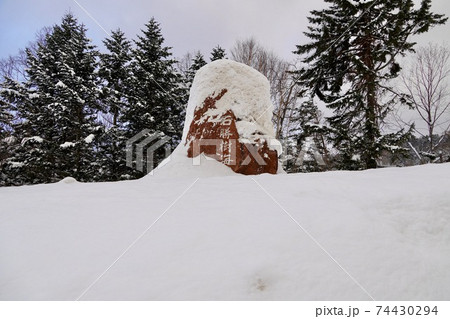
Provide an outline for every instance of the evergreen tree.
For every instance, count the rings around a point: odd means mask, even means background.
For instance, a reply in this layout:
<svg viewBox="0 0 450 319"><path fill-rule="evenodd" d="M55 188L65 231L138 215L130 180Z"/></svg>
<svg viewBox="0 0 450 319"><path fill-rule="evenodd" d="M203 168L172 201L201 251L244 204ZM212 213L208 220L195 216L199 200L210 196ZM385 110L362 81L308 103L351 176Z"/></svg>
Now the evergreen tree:
<svg viewBox="0 0 450 319"><path fill-rule="evenodd" d="M101 137L98 154L103 176L102 180L117 180L129 175L130 170L126 165L126 135L124 119L124 115L130 106L131 82L130 80L132 76L131 67L131 43L126 38L122 31L119 29L111 33L111 37L103 41L106 48L109 52L100 55L99 75L102 81L102 103L107 123L107 127L105 133Z"/></svg>
<svg viewBox="0 0 450 319"><path fill-rule="evenodd" d="M226 55L225 50L218 45L219 46L214 47L211 53L210 61L212 62L216 60L223 59L227 58L226 57Z"/></svg>
<svg viewBox="0 0 450 319"><path fill-rule="evenodd" d="M129 103L129 95L131 91L130 84L132 75L130 63L131 63L131 43L126 38L124 33L119 29L111 32L111 38L105 39L103 42L109 53L100 54L100 58L99 75L103 81L102 90L103 95L104 111L111 115L111 125L115 126L119 125L120 118L124 109L128 107Z"/></svg>
<svg viewBox="0 0 450 319"><path fill-rule="evenodd" d="M2 100L0 95L0 170L3 165L5 160L9 157L9 145L12 141L11 140L12 135L11 132L12 121L13 117L11 112L8 106L8 103ZM6 179L6 175L0 173L0 185L2 184L2 180ZM1 91L1 84L0 89Z"/></svg>
<svg viewBox="0 0 450 319"><path fill-rule="evenodd" d="M196 72L202 67L207 64L203 56L199 50L192 59L192 64L191 62L190 66L185 75L185 81L188 88L189 90L192 85Z"/></svg>
<svg viewBox="0 0 450 319"><path fill-rule="evenodd" d="M343 168L355 168L355 160L361 159L361 168L375 168L382 150L392 150L408 136L402 131L394 134L382 135L381 124L393 105L401 96L397 94L394 98L386 99L387 93L395 91L389 85L389 81L397 76L400 69L397 58L413 50L414 42L410 41L410 36L426 32L430 27L445 23L447 19L442 15L430 13L431 0L422 0L419 9L414 9L414 0L366 0L362 1L338 0L325 0L331 7L320 11L311 11L309 31L304 34L313 41L307 44L297 46L297 53L303 57L303 61L307 66L298 71L300 85L308 87L335 112L328 120L331 130L330 138L341 154L341 164Z"/></svg>
<svg viewBox="0 0 450 319"><path fill-rule="evenodd" d="M98 101L96 69L97 53L86 36L86 29L70 13L63 17L61 25L56 25L43 42L39 44L35 54L27 48L27 79L23 84L12 81L5 83L7 95L2 94L16 109L17 114L21 121L15 125L15 134L20 143L6 163L6 169L15 176L13 179L15 184L52 182L69 175L81 181L95 180L98 171L93 144L99 129L96 119L99 108Z"/></svg>
<svg viewBox="0 0 450 319"><path fill-rule="evenodd" d="M285 169L288 173L297 172L305 172L320 171L330 167L330 160L326 143L325 138L327 127L323 125L321 118L321 113L312 98L308 98L293 108L289 120L292 124L285 133L284 141L285 141L285 152L287 159L285 162Z"/></svg>
<svg viewBox="0 0 450 319"><path fill-rule="evenodd" d="M8 129L11 125L12 115L8 107L8 104L4 101L0 99L0 140L4 138L8 135Z"/></svg>
<svg viewBox="0 0 450 319"><path fill-rule="evenodd" d="M146 25L145 29L135 42L136 48L133 52L134 60L132 64L133 74L132 84L133 86L132 99L129 107L123 116L127 123L128 137L131 137L145 129L149 129L151 133L157 132L161 132L172 139L173 147L181 140L184 111L182 106L185 92L181 84L181 80L180 76L175 69L175 60L171 58L170 47L163 46L164 39L161 33L160 26L153 17Z"/></svg>
<svg viewBox="0 0 450 319"><path fill-rule="evenodd" d="M204 61L204 56L202 55L200 51L198 51L193 60L193 62L191 66L191 70L195 71L195 72L199 70L202 67L207 64L205 60Z"/></svg>
<svg viewBox="0 0 450 319"><path fill-rule="evenodd" d="M1 125L0 150L1 148L0 169L0 186L19 185L23 183L15 183L18 174L16 167L21 166L21 163L16 163L12 161L13 155L18 156L16 150L20 144L17 135L16 125L10 122L12 130L7 138L6 129L8 125L5 120L6 116L3 115L3 122ZM4 81L0 83L0 106L2 104L3 114L8 113L10 114L10 111L17 113L17 101L22 100L25 95L25 89L21 84L5 75Z"/></svg>

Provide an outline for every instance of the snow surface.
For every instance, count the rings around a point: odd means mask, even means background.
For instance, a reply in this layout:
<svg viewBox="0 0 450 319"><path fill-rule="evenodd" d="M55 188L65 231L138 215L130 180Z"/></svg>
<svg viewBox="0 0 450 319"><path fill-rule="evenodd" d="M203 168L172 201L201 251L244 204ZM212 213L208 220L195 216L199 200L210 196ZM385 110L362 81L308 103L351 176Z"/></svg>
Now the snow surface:
<svg viewBox="0 0 450 319"><path fill-rule="evenodd" d="M74 147L75 145L75 143L71 142L65 142L59 146L61 147L59 148L65 148Z"/></svg>
<svg viewBox="0 0 450 319"><path fill-rule="evenodd" d="M201 107L205 99L213 94L217 95L224 89L228 89L224 95L216 104L216 109L211 109L206 112L204 117L199 120L200 122L205 121L207 117L222 114L231 109L239 120L236 124L239 135L243 140L253 142L260 138L267 140L268 144L277 147L282 145L278 143L270 143L271 139L275 139L275 134L272 121L273 106L270 97L270 84L266 77L254 69L244 64L225 59L223 60L217 60L204 66L196 73L190 92L182 140L185 141L197 107Z"/></svg>
<svg viewBox="0 0 450 319"><path fill-rule="evenodd" d="M22 144L26 144L25 143L30 141L34 142L41 143L43 142L43 138L42 138L38 136L32 136L34 137L25 138L22 140Z"/></svg>
<svg viewBox="0 0 450 319"><path fill-rule="evenodd" d="M33 93L28 95L29 99L39 98L39 94L37 93Z"/></svg>
<svg viewBox="0 0 450 319"><path fill-rule="evenodd" d="M25 164L22 162L17 162L9 161L8 163L12 168L16 168L23 167Z"/></svg>
<svg viewBox="0 0 450 319"><path fill-rule="evenodd" d="M234 176L237 174L230 168L214 159L204 155L203 153L199 156L192 158L187 158L187 147L182 143L172 152L173 153L148 175L143 179L152 177L152 176L175 177L201 177L224 176ZM285 172L279 163L277 174L285 174ZM272 140L273 142L278 140Z"/></svg>
<svg viewBox="0 0 450 319"><path fill-rule="evenodd" d="M167 158L155 169L151 173L144 177L144 179L151 178L154 176L173 177L201 177L224 176L233 176L237 174L232 169L212 158L207 157L203 153L199 156L195 158L187 158L187 147L181 144L177 146L177 147L168 158Z"/></svg>
<svg viewBox="0 0 450 319"><path fill-rule="evenodd" d="M66 88L67 87L62 81L58 81L55 86L61 88Z"/></svg>
<svg viewBox="0 0 450 319"><path fill-rule="evenodd" d="M94 141L95 135L93 134L88 135L85 139L84 138L85 143L89 144L92 143L93 139Z"/></svg>
<svg viewBox="0 0 450 319"><path fill-rule="evenodd" d="M241 175L208 177L170 177L165 174L155 174L139 180L110 183L80 183L70 178L56 184L0 188L0 300L7 300L221 300L370 300L369 294L376 300L449 300L450 293L450 163L408 168L393 168L355 172L334 172L305 174L245 176ZM211 160L212 170L226 169Z"/></svg>

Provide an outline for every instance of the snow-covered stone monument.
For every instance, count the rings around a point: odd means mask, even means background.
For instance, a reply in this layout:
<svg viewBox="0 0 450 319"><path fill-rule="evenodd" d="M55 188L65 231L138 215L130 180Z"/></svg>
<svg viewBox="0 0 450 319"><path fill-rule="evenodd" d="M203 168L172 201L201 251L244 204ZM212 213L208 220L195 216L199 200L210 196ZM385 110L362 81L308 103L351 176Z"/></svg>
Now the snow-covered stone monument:
<svg viewBox="0 0 450 319"><path fill-rule="evenodd" d="M268 80L260 73L249 66L229 60L219 60L206 65L197 72L190 93L182 142L187 148L187 157L194 157L204 154L220 162L229 167L235 172L250 175L265 173L277 174L278 169L278 157L281 145L275 139L273 125L271 121L273 107L270 97L270 88Z"/></svg>
<svg viewBox="0 0 450 319"><path fill-rule="evenodd" d="M248 175L267 173L274 174L283 172L278 163L278 157L281 152L281 144L276 140L272 120L273 107L270 97L270 86L267 78L254 69L246 65L229 60L217 60L206 65L197 71L191 88L181 144L174 151L171 156L154 171L167 176L204 176L231 175L237 173Z"/></svg>

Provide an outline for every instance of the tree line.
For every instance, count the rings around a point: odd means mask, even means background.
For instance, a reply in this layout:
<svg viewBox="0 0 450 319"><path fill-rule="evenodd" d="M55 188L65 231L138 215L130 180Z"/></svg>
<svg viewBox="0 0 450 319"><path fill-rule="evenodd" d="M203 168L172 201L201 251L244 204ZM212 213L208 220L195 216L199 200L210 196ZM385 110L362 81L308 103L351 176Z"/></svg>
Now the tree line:
<svg viewBox="0 0 450 319"><path fill-rule="evenodd" d="M430 12L431 0L422 0L419 6L412 1L388 1L378 0L356 1L324 0L330 5L326 9L312 11L309 17L308 31L304 32L311 42L297 46L294 52L297 56L296 64L284 62L263 48L254 39L238 42L232 50L232 57L255 68L268 77L272 90L272 99L276 108L274 116L278 139L284 142L284 167L288 172L319 171L335 169L358 170L394 165L412 165L433 162L450 161L450 92L448 82L450 71L450 54L447 46L433 44L415 49L416 43L412 40L413 36L425 33L435 26L446 24L446 16ZM408 110L422 121L408 120L404 113Z"/></svg>
<svg viewBox="0 0 450 319"><path fill-rule="evenodd" d="M440 136L434 130L444 122L450 108L446 80L448 73L448 49L430 45L418 51L411 66L402 70L401 58L415 52L412 36L427 32L431 27L446 23L447 17L430 12L431 0L423 0L417 8L412 0L379 0L357 1L326 0L330 8L310 13L308 30L305 34L311 42L297 46L295 63L283 60L251 38L237 41L228 56L221 46L212 49L209 61L227 57L254 67L270 80L271 95L275 108L273 119L277 138L283 141L285 151L282 158L285 169L290 172L342 169L364 169L390 165L407 165L447 159L449 147L448 127ZM172 148L180 142L190 86L197 70L207 63L201 52L189 53L177 61L166 46L159 23L153 17L133 42L118 29L103 41L107 52L99 52L86 36L86 28L71 14L66 14L60 23L39 33L35 42L17 56L0 61L0 185L18 185L53 182L70 175L80 181L111 181L141 177L143 173L126 166L125 145L127 140L144 129L170 136ZM428 127L420 138L413 134L417 130L412 122L405 121L398 110L408 107L417 112ZM421 80L431 69L436 72L427 81Z"/></svg>
<svg viewBox="0 0 450 319"><path fill-rule="evenodd" d="M54 182L70 175L80 181L111 181L141 177L144 173L126 166L125 146L128 139L147 128L150 132L159 132L169 137L172 148L180 142L189 90L196 70L206 63L202 57L195 57L187 70L180 70L168 47L164 45L164 40L159 23L152 17L135 41L129 41L121 30L115 30L104 42L107 52L101 54L86 36L86 28L71 14L66 14L59 25L44 29L44 34L40 34L38 41L24 51L25 58L17 60L12 59L3 65L3 78L0 88L0 138L1 144L0 163L2 167L0 185L17 185ZM218 46L212 50L211 60L223 58L225 51Z"/></svg>

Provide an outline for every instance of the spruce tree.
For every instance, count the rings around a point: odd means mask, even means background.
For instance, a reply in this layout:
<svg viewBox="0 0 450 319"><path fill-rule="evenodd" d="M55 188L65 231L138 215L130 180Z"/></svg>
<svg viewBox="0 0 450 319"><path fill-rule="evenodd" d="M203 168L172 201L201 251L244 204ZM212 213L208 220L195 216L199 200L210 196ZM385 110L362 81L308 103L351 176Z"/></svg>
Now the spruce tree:
<svg viewBox="0 0 450 319"><path fill-rule="evenodd" d="M191 66L191 70L195 71L195 72L199 70L202 67L207 64L202 53L199 51L198 51L193 59L193 62Z"/></svg>
<svg viewBox="0 0 450 319"><path fill-rule="evenodd" d="M227 58L226 57L226 55L225 50L218 45L219 46L214 47L211 53L210 61L212 62L216 60L223 59Z"/></svg>
<svg viewBox="0 0 450 319"><path fill-rule="evenodd" d="M1 94L0 97L0 169L1 169L5 161L9 156L9 146L11 143L12 134L11 129L13 116L11 110L8 106L8 103L1 99ZM6 175L0 172L0 186L2 185L2 181L6 179ZM1 90L1 83L0 85L0 92Z"/></svg>
<svg viewBox="0 0 450 319"><path fill-rule="evenodd" d="M119 29L111 33L111 37L103 41L108 53L100 54L99 75L101 79L103 112L107 123L106 131L101 136L98 155L102 170L103 180L118 180L129 175L129 169L126 165L126 142L127 136L125 128L124 115L130 106L131 82L130 80L132 76L131 67L131 42L127 40L124 33Z"/></svg>
<svg viewBox="0 0 450 319"><path fill-rule="evenodd" d="M133 74L133 102L130 109L126 113L126 118L131 135L135 135L144 129L149 129L152 131L160 131L169 136L180 137L181 111L179 104L178 95L179 77L175 69L176 60L172 59L171 48L163 45L164 41L159 24L153 17L146 25L146 29L142 31L143 35L138 36L138 40L135 41L136 47L133 51L134 60L132 64Z"/></svg>
<svg viewBox="0 0 450 319"><path fill-rule="evenodd" d="M319 11L312 11L309 20L310 25L305 35L311 39L310 43L297 46L296 54L301 55L303 63L307 66L298 71L299 84L307 87L333 110L334 115L328 118L331 139L335 146L341 152L341 164L343 168L354 168L360 158L360 168L377 168L377 160L383 150L393 150L408 137L404 131L383 135L381 126L385 117L401 95L397 94L392 98L387 98L387 93L395 91L389 84L389 80L397 77L400 70L398 58L413 50L414 42L410 41L411 36L428 31L430 27L445 23L447 19L442 15L430 13L431 0L422 0L419 8L415 9L413 0L366 0L362 1L338 0L324 0L331 5L326 9Z"/></svg>
<svg viewBox="0 0 450 319"><path fill-rule="evenodd" d="M12 159L17 159L19 156L19 146L21 146L19 135L19 129L21 122L15 124L11 122L12 133L9 138L10 142L7 141L5 137L5 131L3 131L3 136L0 142L2 157L0 161L0 168L1 172L0 177L0 186L19 185L24 183L23 178L20 173L23 172L23 162L16 162ZM3 110L12 110L15 114L19 114L17 106L21 101L26 101L28 96L26 88L18 82L6 76L2 83L0 83L0 102L3 106ZM5 129L5 123L3 123L2 128Z"/></svg>
<svg viewBox="0 0 450 319"><path fill-rule="evenodd" d="M192 62L190 66L185 75L185 81L188 88L189 90L192 85L196 72L202 67L207 64L203 56L199 50L192 59Z"/></svg>
<svg viewBox="0 0 450 319"><path fill-rule="evenodd" d="M95 180L98 170L93 143L101 128L96 122L97 114L99 109L97 88L96 65L97 53L86 36L86 29L70 13L63 17L61 25L56 25L43 42L39 44L36 52L27 49L27 79L23 84L11 81L7 84L9 95L2 94L16 108L17 116L22 120L15 125L15 134L20 143L15 150L13 156L7 160L6 169L15 175L14 184L52 182L67 176L72 176L81 181Z"/></svg>
<svg viewBox="0 0 450 319"><path fill-rule="evenodd" d="M183 117L183 105L184 91L181 82L181 78L175 69L176 60L172 59L171 48L164 45L164 41L159 23L153 18L144 26L146 27L138 37L138 41L135 41L136 47L133 51L133 55L134 59L132 63L133 74L132 83L133 89L130 106L124 114L124 118L127 123L127 129L129 138L147 128L152 133L163 133L172 139L173 148L181 140ZM161 161L161 156L157 161Z"/></svg>
<svg viewBox="0 0 450 319"><path fill-rule="evenodd" d="M289 118L290 125L284 134L285 165L284 169L289 173L298 172L304 172L319 171L330 168L330 158L325 139L327 129L323 124L321 112L312 98L306 98L300 103L299 103L291 110Z"/></svg>
<svg viewBox="0 0 450 319"><path fill-rule="evenodd" d="M100 55L99 75L102 81L103 100L104 106L104 111L111 115L111 124L115 126L119 125L120 119L124 109L128 107L129 103L128 99L131 90L130 85L130 79L132 75L131 68L131 42L127 40L124 33L120 29L111 32L111 38L105 39L103 42L108 52Z"/></svg>
<svg viewBox="0 0 450 319"><path fill-rule="evenodd" d="M11 126L12 114L9 108L7 103L1 99L0 100L0 140L4 138L8 135L9 127Z"/></svg>

